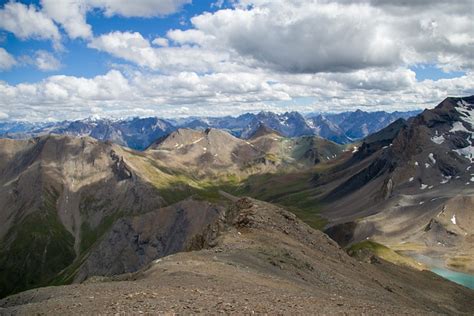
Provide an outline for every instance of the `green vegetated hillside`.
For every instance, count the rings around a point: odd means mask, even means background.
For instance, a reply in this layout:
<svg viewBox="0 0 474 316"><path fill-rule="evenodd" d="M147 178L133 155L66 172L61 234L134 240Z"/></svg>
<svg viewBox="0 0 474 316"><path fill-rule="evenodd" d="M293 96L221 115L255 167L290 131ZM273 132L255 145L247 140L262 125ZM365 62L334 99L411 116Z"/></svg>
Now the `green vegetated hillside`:
<svg viewBox="0 0 474 316"><path fill-rule="evenodd" d="M3 296L37 286L49 284L56 274L72 263L74 259L74 237L67 231L58 218L56 207L58 193L53 191L47 191L42 194L44 200L38 210L34 210L12 226L3 240L0 250L0 296Z"/></svg>

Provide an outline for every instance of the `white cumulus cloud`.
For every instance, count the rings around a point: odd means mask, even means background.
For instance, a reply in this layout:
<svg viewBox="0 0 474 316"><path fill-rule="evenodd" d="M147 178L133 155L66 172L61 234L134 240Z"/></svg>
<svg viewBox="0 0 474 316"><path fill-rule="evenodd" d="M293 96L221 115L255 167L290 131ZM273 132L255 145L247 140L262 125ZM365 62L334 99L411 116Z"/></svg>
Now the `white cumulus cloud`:
<svg viewBox="0 0 474 316"><path fill-rule="evenodd" d="M129 17L148 17L169 15L178 11L186 4L191 3L191 0L147 0L133 1L111 0L86 0L91 6L103 9L107 16L118 15Z"/></svg>
<svg viewBox="0 0 474 316"><path fill-rule="evenodd" d="M82 118L94 115L121 117L140 115L173 117L195 115L233 115L248 111L264 110L335 111L353 110L354 107L377 110L405 110L434 106L447 96L474 94L474 89L470 83L474 81L474 74L470 73L458 78L416 82L410 72L402 69L393 69L393 75L387 75L381 71L366 73L362 71L356 74L344 73L339 78L329 74L308 74L270 73L258 70L223 72L214 73L176 72L169 74L146 73L138 71L126 75L119 70L111 70L104 75L88 78L69 76L53 76L36 83L11 85L0 81L0 111L8 115L11 120L26 119L40 121L55 119L71 119ZM385 88L391 80L405 81L401 88ZM309 97L313 100L311 104L300 104L291 101ZM365 85L372 85L371 90L359 85L360 81Z"/></svg>
<svg viewBox="0 0 474 316"><path fill-rule="evenodd" d="M32 38L35 39L49 39L55 41L60 41L60 33L53 21L41 11L40 11L33 5L27 5L16 2L7 2L0 11L0 29L3 29L13 33L17 37L24 40Z"/></svg>
<svg viewBox="0 0 474 316"><path fill-rule="evenodd" d="M203 36L212 37L216 40L207 45L222 46L259 61L261 66L297 73L348 71L373 67L381 67L419 63L436 63L445 70L472 68L474 56L474 26L469 12L472 12L472 1L461 0L455 3L442 1L406 1L400 2L371 0L363 1L340 0L336 1L312 0L242 0L236 2L235 8L202 14L191 19L194 28L183 32L188 33L187 43L193 40L201 45ZM186 38L185 34L180 34L181 38Z"/></svg>
<svg viewBox="0 0 474 316"><path fill-rule="evenodd" d="M170 46L169 45L169 42L167 38L159 37L155 38L152 42L152 44L159 46L166 47Z"/></svg>
<svg viewBox="0 0 474 316"><path fill-rule="evenodd" d="M90 38L92 35L92 28L86 21L86 13L88 9L88 6L86 2L81 0L41 0L41 2L44 12L51 18L62 26L67 33L69 37L73 39L78 38Z"/></svg>
<svg viewBox="0 0 474 316"><path fill-rule="evenodd" d="M61 65L60 61L53 55L52 54L48 52L43 50L40 50L35 53L34 65L35 64L37 68L43 71L54 71L60 69Z"/></svg>
<svg viewBox="0 0 474 316"><path fill-rule="evenodd" d="M161 16L165 16L177 12L186 4L191 2L191 0L145 0L133 1L111 0L41 0L42 7L46 15L61 25L71 39L82 38L89 39L93 36L92 27L87 23L86 18L87 12L97 9L102 11L106 17L110 17L116 15L127 17L143 17L147 18Z"/></svg>
<svg viewBox="0 0 474 316"><path fill-rule="evenodd" d="M155 70L159 70L164 72L183 71L198 71L202 72L213 71L218 67L222 61L228 59L227 54L216 50L190 46L170 47L152 47L150 42L137 32L122 32L116 31L94 38L87 46L110 54L114 56L131 62L137 65Z"/></svg>
<svg viewBox="0 0 474 316"><path fill-rule="evenodd" d="M3 48L0 47L0 71L8 70L10 69L17 64L17 62L14 57L10 54Z"/></svg>

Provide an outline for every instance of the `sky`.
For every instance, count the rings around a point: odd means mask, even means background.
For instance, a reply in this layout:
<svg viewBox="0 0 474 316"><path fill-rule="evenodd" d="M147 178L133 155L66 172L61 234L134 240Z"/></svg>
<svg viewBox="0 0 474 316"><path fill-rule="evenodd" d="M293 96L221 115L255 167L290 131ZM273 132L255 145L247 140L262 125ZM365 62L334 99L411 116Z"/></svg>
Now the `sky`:
<svg viewBox="0 0 474 316"><path fill-rule="evenodd" d="M0 0L0 121L51 121L92 117L122 118L136 116L156 116L167 117L236 115L246 112L266 111L337 112L359 109L392 111L431 108L448 96L465 96L474 94L474 0L399 0L175 0L46 0L28 1Z"/></svg>

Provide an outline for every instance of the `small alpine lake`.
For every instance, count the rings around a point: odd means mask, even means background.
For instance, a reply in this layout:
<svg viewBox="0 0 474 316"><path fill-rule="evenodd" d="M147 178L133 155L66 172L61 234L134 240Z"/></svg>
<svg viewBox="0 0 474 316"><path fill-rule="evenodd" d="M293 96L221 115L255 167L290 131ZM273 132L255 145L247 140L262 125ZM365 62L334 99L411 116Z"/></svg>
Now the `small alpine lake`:
<svg viewBox="0 0 474 316"><path fill-rule="evenodd" d="M474 289L474 275L472 275L464 273L454 271L443 268L432 268L431 271L442 277L471 289Z"/></svg>

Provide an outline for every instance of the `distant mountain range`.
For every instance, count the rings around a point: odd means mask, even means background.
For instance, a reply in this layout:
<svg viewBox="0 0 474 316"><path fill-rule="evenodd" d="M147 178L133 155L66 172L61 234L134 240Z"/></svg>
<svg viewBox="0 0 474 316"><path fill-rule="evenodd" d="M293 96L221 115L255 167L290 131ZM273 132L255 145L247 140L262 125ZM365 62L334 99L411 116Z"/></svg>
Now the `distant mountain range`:
<svg viewBox="0 0 474 316"><path fill-rule="evenodd" d="M108 141L137 150L144 150L158 139L180 128L200 129L215 128L225 130L237 137L245 139L250 138L262 125L276 132L285 137L312 136L318 136L342 144L347 144L362 138L383 128L400 118L406 119L419 113L419 111L399 112L388 113L383 111L373 112L366 112L359 110L353 112L345 112L337 114L312 114L305 116L297 112L288 112L281 114L270 112L261 112L256 114L248 113L235 117L230 116L220 117L194 117L177 120L160 119L156 117L142 118L133 118L124 120L90 119L49 123L0 122L0 138L24 139L49 134L57 134L75 136L89 136L102 141Z"/></svg>

